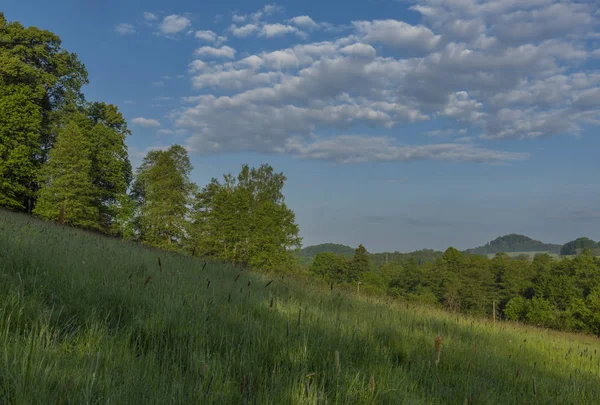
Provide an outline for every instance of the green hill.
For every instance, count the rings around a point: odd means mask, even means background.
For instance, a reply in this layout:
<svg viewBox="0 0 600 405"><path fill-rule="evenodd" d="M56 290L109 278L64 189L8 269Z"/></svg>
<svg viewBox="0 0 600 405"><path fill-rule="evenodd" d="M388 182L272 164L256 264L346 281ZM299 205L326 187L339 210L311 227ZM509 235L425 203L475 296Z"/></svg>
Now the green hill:
<svg viewBox="0 0 600 405"><path fill-rule="evenodd" d="M351 247L342 244L328 243L323 244L315 245L308 246L302 249L297 252L297 257L299 257L301 264L308 264L320 253L334 253L348 258L353 256L355 249Z"/></svg>
<svg viewBox="0 0 600 405"><path fill-rule="evenodd" d="M442 311L355 295L298 276L258 274L153 249L0 211L0 404L202 404L460 404L467 403L514 404L529 403L580 404L600 403L599 370L600 343L596 338L470 318ZM443 337L439 364L435 364L434 338Z"/></svg>
<svg viewBox="0 0 600 405"><path fill-rule="evenodd" d="M562 246L560 253L562 255L575 255L579 253L584 249L589 249L593 251L596 255L600 254L600 242L596 242L586 237L583 237L569 242Z"/></svg>
<svg viewBox="0 0 600 405"><path fill-rule="evenodd" d="M488 254L503 253L528 252L545 252L553 254L559 254L563 245L553 244L549 244L538 241L523 235L515 234L509 234L495 239L482 246L466 250L467 253L486 255Z"/></svg>

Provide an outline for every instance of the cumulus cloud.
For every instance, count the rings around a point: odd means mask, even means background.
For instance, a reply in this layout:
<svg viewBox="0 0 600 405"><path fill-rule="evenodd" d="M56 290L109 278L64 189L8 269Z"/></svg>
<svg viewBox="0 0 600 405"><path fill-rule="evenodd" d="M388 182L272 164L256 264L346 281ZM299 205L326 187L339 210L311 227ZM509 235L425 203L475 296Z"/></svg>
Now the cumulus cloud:
<svg viewBox="0 0 600 405"><path fill-rule="evenodd" d="M584 125L598 125L600 121L600 72L590 62L598 45L589 39L597 32L600 5L590 2L539 0L484 2L477 0L424 0L411 8L421 14L421 21L412 24L397 20L354 21L345 31L327 29L325 23L317 23L308 16L298 16L279 23L267 24L262 19L274 9L265 7L255 13L236 17L229 31L236 37L256 35L268 38L289 34L300 35L319 26L326 40L255 52L240 52L239 60L235 49L227 47L201 47L194 52L199 57L188 66L195 95L183 99L186 104L170 112L176 128L188 132L187 147L199 153L242 151L286 154L304 159L317 159L345 163L373 161L406 161L424 159L497 163L528 159L528 153L504 152L500 143L491 144L490 140L544 137L580 133ZM443 143L431 144L432 138L422 138L423 145L403 144L404 135L416 132L431 136L446 136ZM429 132L416 129L413 124L427 121ZM348 135L358 131L373 135Z"/></svg>
<svg viewBox="0 0 600 405"><path fill-rule="evenodd" d="M217 34L214 32L210 30L198 30L200 31L196 31L195 36L197 39L206 41L210 42L214 42L217 38Z"/></svg>
<svg viewBox="0 0 600 405"><path fill-rule="evenodd" d="M277 36L281 36L292 33L296 34L301 32L296 27L288 25L284 25L279 23L273 24L267 24L263 25L260 31L259 36L263 36L269 38L275 37Z"/></svg>
<svg viewBox="0 0 600 405"><path fill-rule="evenodd" d="M134 26L130 24L125 23L121 23L115 26L115 30L118 34L123 35L134 34L136 31Z"/></svg>
<svg viewBox="0 0 600 405"><path fill-rule="evenodd" d="M357 21L353 23L357 30L363 35L366 41L374 43L379 43L400 50L410 50L427 51L435 48L440 43L441 35L436 35L428 28L424 26L414 26L402 21L392 20L378 20L374 21Z"/></svg>
<svg viewBox="0 0 600 405"><path fill-rule="evenodd" d="M146 128L156 127L160 127L160 123L158 120L141 117L137 117L132 119L132 123Z"/></svg>
<svg viewBox="0 0 600 405"><path fill-rule="evenodd" d="M195 54L200 57L221 58L233 59L236 53L235 49L228 46L224 46L217 48L215 47L206 46L196 49Z"/></svg>
<svg viewBox="0 0 600 405"><path fill-rule="evenodd" d="M311 30L317 29L319 28L319 24L318 24L310 17L306 15L301 15L303 16L297 16L289 20L290 23L298 27Z"/></svg>
<svg viewBox="0 0 600 405"><path fill-rule="evenodd" d="M175 14L173 14L165 17L159 27L161 32L166 35L171 35L179 33L185 30L191 26L191 21L187 18L183 16Z"/></svg>
<svg viewBox="0 0 600 405"><path fill-rule="evenodd" d="M253 34L259 31L259 26L255 24L246 24L246 25L239 27L232 25L229 30L230 30L233 36L240 38L244 38Z"/></svg>

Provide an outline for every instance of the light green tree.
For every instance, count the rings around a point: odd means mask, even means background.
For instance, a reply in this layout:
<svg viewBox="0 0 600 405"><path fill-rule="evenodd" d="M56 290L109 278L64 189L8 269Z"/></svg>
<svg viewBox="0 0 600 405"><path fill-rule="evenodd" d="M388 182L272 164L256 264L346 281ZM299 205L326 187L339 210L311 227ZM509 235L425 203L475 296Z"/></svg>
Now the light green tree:
<svg viewBox="0 0 600 405"><path fill-rule="evenodd" d="M19 22L8 22L0 11L0 206L31 212L34 206L41 166L47 159L58 132L58 121L66 107L70 108L84 99L80 91L82 85L87 83L87 73L83 64L78 60L76 55L61 49L60 38L50 32L33 27L24 28Z"/></svg>
<svg viewBox="0 0 600 405"><path fill-rule="evenodd" d="M192 168L187 152L181 145L173 145L167 151L155 150L149 152L138 169L133 188L133 195L139 206L137 218L139 238L143 243L153 246L171 250L182 250L189 233L188 223L191 198L196 186L189 178Z"/></svg>
<svg viewBox="0 0 600 405"><path fill-rule="evenodd" d="M90 157L89 141L83 129L74 121L69 121L58 133L56 144L50 153L48 162L44 165L41 175L41 187L34 214L46 219L83 228L98 229L98 209L95 203L97 197L93 183L89 174L92 163Z"/></svg>
<svg viewBox="0 0 600 405"><path fill-rule="evenodd" d="M212 257L234 263L238 263L267 270L284 270L294 267L293 249L300 246L301 240L298 235L299 230L292 210L286 205L282 191L286 177L281 173L275 173L271 166L265 165L255 168L244 165L237 177L225 174L223 184L214 179L197 194L193 217L192 233L193 237L191 249L194 254Z"/></svg>

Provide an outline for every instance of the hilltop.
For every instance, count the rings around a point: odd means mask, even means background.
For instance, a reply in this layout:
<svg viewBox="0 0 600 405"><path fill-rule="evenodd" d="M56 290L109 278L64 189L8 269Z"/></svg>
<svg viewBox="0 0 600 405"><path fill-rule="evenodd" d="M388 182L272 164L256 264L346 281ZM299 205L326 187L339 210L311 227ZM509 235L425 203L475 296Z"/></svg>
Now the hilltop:
<svg viewBox="0 0 600 405"><path fill-rule="evenodd" d="M479 254L483 255L499 253L530 252L545 252L553 254L559 254L563 245L545 243L533 239L524 235L514 234L510 234L499 237L479 247L468 249L464 252L475 254Z"/></svg>
<svg viewBox="0 0 600 405"><path fill-rule="evenodd" d="M441 256L443 252L427 249L420 250L408 253L394 252L372 253L367 252L369 260L373 265L378 266L388 262L404 263L412 258L419 264L436 260ZM348 258L352 258L356 249L346 245L330 243L324 244L314 245L308 246L298 251L297 255L302 265L309 265L319 253L333 253Z"/></svg>
<svg viewBox="0 0 600 405"><path fill-rule="evenodd" d="M419 403L430 404L495 403L599 403L600 389L597 382L600 343L594 338L505 323L498 324L415 305L355 295L299 276L252 273L226 265L152 249L75 229L50 224L25 216L0 211L0 349L0 403L198 403L317 404L332 403L377 404ZM442 336L440 363L435 365L434 338Z"/></svg>

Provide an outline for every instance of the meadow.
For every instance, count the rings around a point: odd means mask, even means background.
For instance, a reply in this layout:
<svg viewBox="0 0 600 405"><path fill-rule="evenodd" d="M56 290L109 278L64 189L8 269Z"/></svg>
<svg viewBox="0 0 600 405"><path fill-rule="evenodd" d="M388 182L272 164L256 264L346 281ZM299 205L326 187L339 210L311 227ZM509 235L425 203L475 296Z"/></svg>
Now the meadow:
<svg viewBox="0 0 600 405"><path fill-rule="evenodd" d="M143 247L133 243L39 221L28 216L0 211L0 404L465 404L600 404L600 341L595 337L557 332L509 323L472 318L394 301L357 295L299 275L250 272L229 266ZM435 361L434 339L443 337L438 365Z"/></svg>

